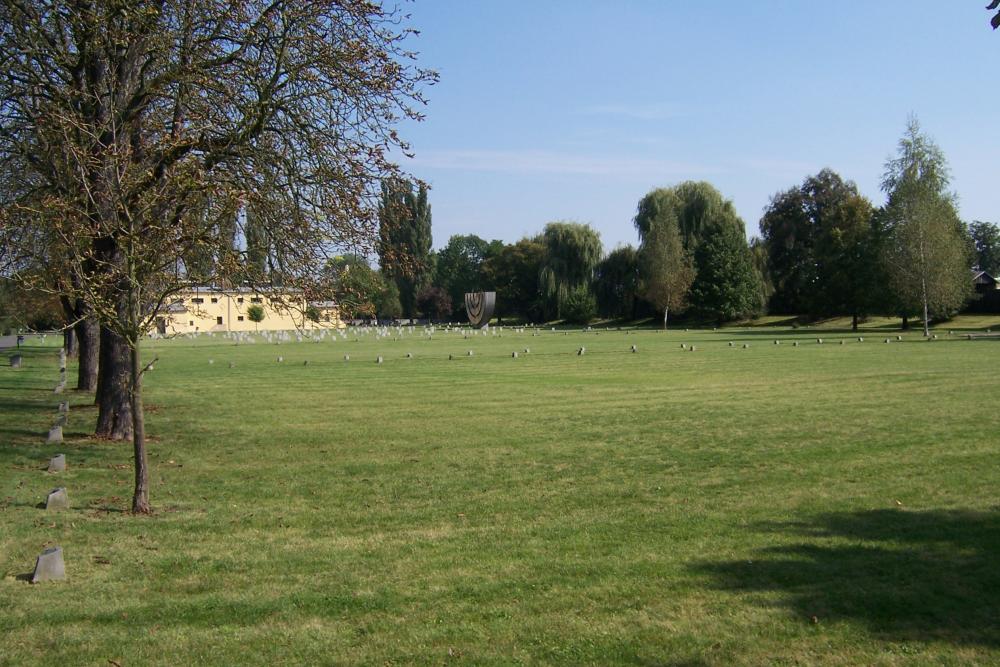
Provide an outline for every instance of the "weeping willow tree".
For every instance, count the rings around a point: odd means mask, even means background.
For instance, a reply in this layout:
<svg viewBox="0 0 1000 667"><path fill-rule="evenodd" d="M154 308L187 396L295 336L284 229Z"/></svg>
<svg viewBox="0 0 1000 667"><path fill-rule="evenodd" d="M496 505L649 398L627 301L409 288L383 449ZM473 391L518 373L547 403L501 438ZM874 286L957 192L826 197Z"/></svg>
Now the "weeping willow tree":
<svg viewBox="0 0 1000 667"><path fill-rule="evenodd" d="M545 249L544 257L539 274L539 283L542 293L549 300L550 312L557 320L562 318L562 308L570 294L576 290L591 288L595 270L602 257L603 249L599 233L589 225L569 222L553 222L546 225L541 237Z"/></svg>
<svg viewBox="0 0 1000 667"><path fill-rule="evenodd" d="M687 251L692 254L702 240L724 226L744 227L731 201L724 198L716 188L707 182L686 181L675 186L651 191L640 200L634 222L640 237L640 241L644 240L651 227L658 222L676 225Z"/></svg>
<svg viewBox="0 0 1000 667"><path fill-rule="evenodd" d="M283 284L309 298L331 248L372 245L376 235L379 182L404 177L389 155L410 150L395 129L402 119L421 119L422 87L437 77L414 65L403 14L369 2L303 2L299 0L98 0L86 3L53 3L42 0L0 0L0 107L0 244L31 258L39 238L58 245L56 273L79 278L61 289L64 297L85 299L97 320L124 345L109 351L108 361L125 370L123 384L131 416L135 479L132 510L149 513L149 471L145 446L140 344L172 297L189 283L179 268L190 256L213 257L204 279L237 284L261 279L220 226L242 208L250 209L276 256L281 256Z"/></svg>

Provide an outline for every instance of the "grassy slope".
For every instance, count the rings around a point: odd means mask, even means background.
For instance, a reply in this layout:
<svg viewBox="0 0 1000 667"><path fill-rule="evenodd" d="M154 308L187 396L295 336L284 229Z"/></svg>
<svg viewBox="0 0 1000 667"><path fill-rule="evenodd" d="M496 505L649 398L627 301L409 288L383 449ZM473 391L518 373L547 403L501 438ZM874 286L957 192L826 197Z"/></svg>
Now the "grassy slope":
<svg viewBox="0 0 1000 667"><path fill-rule="evenodd" d="M132 485L128 446L86 438L94 414L87 396L75 396L66 445L42 444L59 398L49 393L57 375L55 349L31 348L21 372L0 366L0 616L0 663L143 664L321 663L833 664L1000 662L1000 593L996 391L1000 341L922 340L912 333L901 343L833 334L756 328L751 331L530 333L465 339L455 333L374 340L236 346L219 338L154 343L146 351L161 357L147 382L156 517L125 516ZM33 587L17 579L50 542L63 546L69 581ZM74 510L52 515L35 507L55 485L67 485ZM48 455L65 450L72 468L57 477L40 471Z"/></svg>

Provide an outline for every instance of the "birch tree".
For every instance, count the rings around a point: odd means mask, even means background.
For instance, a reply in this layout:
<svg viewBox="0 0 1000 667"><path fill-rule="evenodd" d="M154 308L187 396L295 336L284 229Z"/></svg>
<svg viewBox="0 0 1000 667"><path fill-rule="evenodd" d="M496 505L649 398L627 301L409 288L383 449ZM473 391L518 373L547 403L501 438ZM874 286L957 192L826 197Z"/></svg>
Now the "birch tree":
<svg viewBox="0 0 1000 667"><path fill-rule="evenodd" d="M881 187L888 197L883 217L888 239L883 252L891 290L897 302L909 313L922 312L924 336L930 336L929 324L932 317L947 316L957 312L965 303L972 292L970 247L955 207L955 196L948 191L949 179L948 167L942 151L928 136L922 133L918 121L912 117L899 143L896 156L887 161Z"/></svg>

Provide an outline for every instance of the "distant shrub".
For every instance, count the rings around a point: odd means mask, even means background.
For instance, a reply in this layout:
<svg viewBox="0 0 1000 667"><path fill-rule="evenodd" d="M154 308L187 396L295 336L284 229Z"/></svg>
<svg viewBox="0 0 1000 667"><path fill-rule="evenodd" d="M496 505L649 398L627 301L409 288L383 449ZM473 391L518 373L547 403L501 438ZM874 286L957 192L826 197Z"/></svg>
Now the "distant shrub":
<svg viewBox="0 0 1000 667"><path fill-rule="evenodd" d="M562 307L562 313L563 317L567 322L585 324L595 319L597 312L597 305L595 297L589 288L585 286L581 286L570 290Z"/></svg>

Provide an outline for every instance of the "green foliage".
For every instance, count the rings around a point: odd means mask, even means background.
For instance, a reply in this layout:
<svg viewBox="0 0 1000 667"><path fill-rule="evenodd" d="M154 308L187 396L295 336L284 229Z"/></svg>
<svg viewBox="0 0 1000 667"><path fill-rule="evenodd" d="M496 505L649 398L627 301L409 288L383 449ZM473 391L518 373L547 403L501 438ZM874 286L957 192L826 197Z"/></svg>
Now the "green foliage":
<svg viewBox="0 0 1000 667"><path fill-rule="evenodd" d="M493 287L496 291L496 313L498 317L515 314L519 315L529 320L540 321L544 316L544 305L539 287L539 276L545 256L545 246L540 237L524 238L513 244L503 246L490 254L483 263L482 268L484 283Z"/></svg>
<svg viewBox="0 0 1000 667"><path fill-rule="evenodd" d="M579 285L569 289L562 307L562 315L564 320L569 323L586 324L592 321L597 316L597 303L593 293L587 285Z"/></svg>
<svg viewBox="0 0 1000 667"><path fill-rule="evenodd" d="M313 306L308 306L305 311L305 317L310 321L316 323L320 321L321 316L321 312L317 307Z"/></svg>
<svg viewBox="0 0 1000 667"><path fill-rule="evenodd" d="M437 255L434 283L445 291L457 317L464 318L464 293L486 290L495 287L487 282L487 277L483 270L483 265L491 252L497 252L502 243L497 241L490 243L475 235L455 235L450 238L448 243Z"/></svg>
<svg viewBox="0 0 1000 667"><path fill-rule="evenodd" d="M690 251L685 249L677 223L665 214L654 221L647 227L639 254L643 296L655 306L658 311L663 313L663 327L667 328L669 311L682 311L687 305L688 293L695 278L695 270ZM708 242L703 242L698 247L708 247Z"/></svg>
<svg viewBox="0 0 1000 667"><path fill-rule="evenodd" d="M450 295L443 288L435 286L429 286L422 289L417 296L417 303L420 310L425 316L432 320L440 320L447 319L452 313L452 301Z"/></svg>
<svg viewBox="0 0 1000 667"><path fill-rule="evenodd" d="M251 321L258 324L264 320L266 315L265 309L261 305L253 304L246 308L247 318Z"/></svg>
<svg viewBox="0 0 1000 667"><path fill-rule="evenodd" d="M925 335L929 335L929 318L950 316L959 310L971 296L972 286L969 270L973 262L967 235L955 209L954 196L948 191L949 177L948 168L942 151L928 136L922 133L916 118L911 118L898 147L897 156L887 162L882 186L888 197L883 219L888 238L883 249L883 255L893 295L905 314L922 313Z"/></svg>
<svg viewBox="0 0 1000 667"><path fill-rule="evenodd" d="M724 226L701 243L695 252L695 264L700 267L691 290L691 302L699 313L722 322L745 318L758 314L764 308L761 299L762 290L759 277L754 268L751 253L742 230L731 226Z"/></svg>
<svg viewBox="0 0 1000 667"><path fill-rule="evenodd" d="M653 190L640 200L634 222L641 241L657 221L670 221L677 226L687 250L693 253L701 241L726 226L744 227L731 201L724 198L710 183L687 181L673 187Z"/></svg>
<svg viewBox="0 0 1000 667"><path fill-rule="evenodd" d="M387 279L382 279L382 288L378 295L375 305L375 310L376 314L379 319L396 319L403 316L403 308L401 303L399 290L395 282Z"/></svg>
<svg viewBox="0 0 1000 667"><path fill-rule="evenodd" d="M432 243L431 212L426 184L420 183L415 192L413 183L397 179L390 179L382 182L382 196L379 208L379 262L383 273L396 283L403 314L409 318L415 317L417 309L416 294L430 281L433 270L431 254Z"/></svg>
<svg viewBox="0 0 1000 667"><path fill-rule="evenodd" d="M980 270L985 271L996 278L1000 271L1000 228L995 223L975 221L969 225L969 233L972 239L976 255L976 263Z"/></svg>
<svg viewBox="0 0 1000 667"><path fill-rule="evenodd" d="M873 207L852 182L845 181L833 171L826 169L808 178L801 185L774 196L761 221L760 225L768 255L768 272L775 286L771 303L774 312L823 316L846 313L861 317L875 311L880 305L873 298L883 280L872 225Z"/></svg>
<svg viewBox="0 0 1000 667"><path fill-rule="evenodd" d="M334 258L327 263L326 272L332 284L337 303L345 317L349 319L368 318L376 316L377 304L386 288L386 281L381 274L373 269L365 258L358 255L343 255Z"/></svg>
<svg viewBox="0 0 1000 667"><path fill-rule="evenodd" d="M594 271L601 258L603 251L599 233L589 225L569 222L554 222L546 225L542 235L545 253L539 275L539 282L543 295L548 298L549 315L557 319L562 319L562 308L570 292L582 286L589 288L594 276Z"/></svg>
<svg viewBox="0 0 1000 667"><path fill-rule="evenodd" d="M597 302L598 313L604 318L635 318L640 288L639 265L639 252L631 246L618 247L607 255L598 265L595 272L594 291Z"/></svg>

